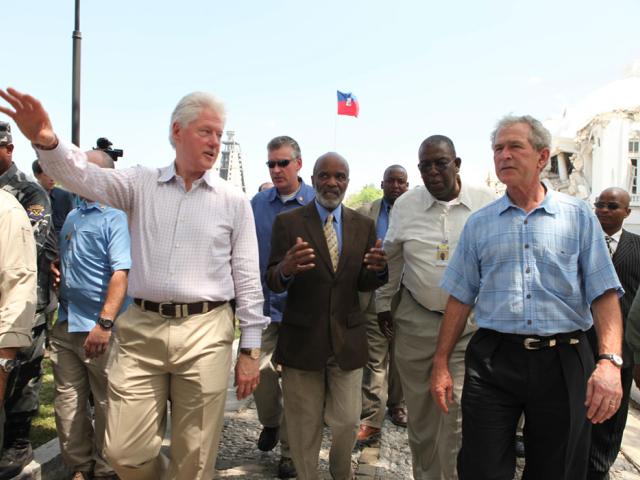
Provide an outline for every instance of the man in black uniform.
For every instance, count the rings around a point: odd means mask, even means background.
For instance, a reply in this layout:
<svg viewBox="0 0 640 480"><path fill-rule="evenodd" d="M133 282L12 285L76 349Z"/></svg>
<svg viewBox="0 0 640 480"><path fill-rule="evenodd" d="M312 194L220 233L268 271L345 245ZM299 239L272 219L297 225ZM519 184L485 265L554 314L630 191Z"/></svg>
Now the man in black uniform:
<svg viewBox="0 0 640 480"><path fill-rule="evenodd" d="M52 210L52 223L57 237L61 229L69 212L75 208L76 204L74 194L61 188L55 186L55 181L44 172L40 166L38 160L34 160L32 164L32 170L35 177L43 189L48 193Z"/></svg>
<svg viewBox="0 0 640 480"><path fill-rule="evenodd" d="M44 354L46 322L46 313L49 302L49 279L50 263L55 257L55 248L56 242L51 227L51 208L47 193L35 182L28 179L24 173L18 170L12 159L13 147L10 126L7 122L0 122L0 188L14 195L25 209L30 220L36 242L38 275L36 315L32 330L33 342L31 346L20 349L17 355L18 365L12 370L5 395L5 409L6 417L0 462L0 480L13 478L34 458L29 438L32 419L37 415L39 406L39 394L42 383L41 365Z"/></svg>

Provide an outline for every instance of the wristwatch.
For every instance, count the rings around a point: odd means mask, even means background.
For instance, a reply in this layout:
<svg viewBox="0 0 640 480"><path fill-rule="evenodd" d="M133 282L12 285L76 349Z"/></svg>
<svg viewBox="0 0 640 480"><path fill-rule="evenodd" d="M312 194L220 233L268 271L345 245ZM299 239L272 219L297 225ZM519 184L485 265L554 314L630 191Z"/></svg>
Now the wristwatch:
<svg viewBox="0 0 640 480"><path fill-rule="evenodd" d="M7 373L7 374L11 372L16 365L16 360L14 359L4 358L0 358L0 369Z"/></svg>
<svg viewBox="0 0 640 480"><path fill-rule="evenodd" d="M621 368L623 365L623 360L619 355L615 354L611 354L605 353L606 354L602 354L598 355L597 360L608 360L612 362L616 367Z"/></svg>
<svg viewBox="0 0 640 480"><path fill-rule="evenodd" d="M113 328L114 324L114 321L110 319L102 318L104 317L99 317L97 321L98 325L102 328L109 331Z"/></svg>
<svg viewBox="0 0 640 480"><path fill-rule="evenodd" d="M259 348L240 348L239 350L240 354L248 355L251 359L258 360L260 357L261 353L261 349Z"/></svg>

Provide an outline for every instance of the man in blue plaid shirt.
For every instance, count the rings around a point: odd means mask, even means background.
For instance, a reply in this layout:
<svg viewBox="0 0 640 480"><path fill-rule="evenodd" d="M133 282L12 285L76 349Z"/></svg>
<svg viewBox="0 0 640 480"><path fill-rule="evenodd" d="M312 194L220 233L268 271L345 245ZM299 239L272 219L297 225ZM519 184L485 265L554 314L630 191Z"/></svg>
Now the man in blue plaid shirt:
<svg viewBox="0 0 640 480"><path fill-rule="evenodd" d="M492 136L496 175L507 187L507 194L470 216L440 286L450 294L440 332L431 380L431 393L446 413L451 400L453 383L448 368L448 358L472 308L479 328L467 347L462 401L462 445L458 458L459 479L513 479L515 466L514 436L519 417L524 413L526 421L524 432L526 459L524 478L573 480L586 478L591 423L601 423L614 414L619 406L622 394L620 380L622 324L618 298L623 292L614 269L597 220L584 201L548 189L538 178L549 161L551 136L539 121L529 116L507 116L500 121ZM584 333L593 323L598 333L599 355L595 368L591 350Z"/></svg>

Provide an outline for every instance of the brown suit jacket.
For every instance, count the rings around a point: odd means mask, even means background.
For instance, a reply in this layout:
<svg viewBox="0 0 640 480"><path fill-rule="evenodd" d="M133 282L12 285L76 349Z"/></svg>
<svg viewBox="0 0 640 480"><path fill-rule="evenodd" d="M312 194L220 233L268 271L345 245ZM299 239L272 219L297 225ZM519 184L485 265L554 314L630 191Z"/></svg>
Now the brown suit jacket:
<svg viewBox="0 0 640 480"><path fill-rule="evenodd" d="M346 207L342 206L342 249L337 271L333 272L320 218L315 203L311 202L306 206L278 215L275 219L272 232L271 253L267 274L268 287L276 292L289 291L280 329L274 360L283 365L304 370L320 370L324 368L330 355L334 355L339 366L346 371L363 367L368 359L365 317L359 306L358 291L374 290L387 281L387 274L380 275L366 269L363 263L365 253L375 244L376 236L374 224L372 220ZM295 243L297 236L309 243L316 253L315 268L295 275L285 286L280 276L279 265L286 253Z"/></svg>

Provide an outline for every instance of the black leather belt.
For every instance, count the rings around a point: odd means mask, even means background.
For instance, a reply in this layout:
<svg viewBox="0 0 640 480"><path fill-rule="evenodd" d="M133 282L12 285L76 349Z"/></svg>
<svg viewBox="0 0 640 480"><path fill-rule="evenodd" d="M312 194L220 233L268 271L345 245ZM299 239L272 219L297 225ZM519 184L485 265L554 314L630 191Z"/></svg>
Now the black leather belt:
<svg viewBox="0 0 640 480"><path fill-rule="evenodd" d="M141 307L142 311L151 311L160 315L166 318L178 318L185 317L190 315L206 313L228 302L226 301L214 301L183 304L168 302L157 303L135 297L134 302Z"/></svg>
<svg viewBox="0 0 640 480"><path fill-rule="evenodd" d="M546 348L551 348L562 344L575 345L580 343L580 339L584 337L584 332L579 330L573 332L563 333L550 336L523 335L498 332L504 339L512 343L520 344L527 350L538 350Z"/></svg>

